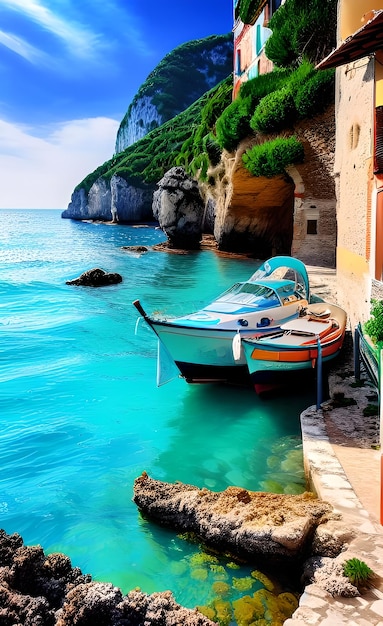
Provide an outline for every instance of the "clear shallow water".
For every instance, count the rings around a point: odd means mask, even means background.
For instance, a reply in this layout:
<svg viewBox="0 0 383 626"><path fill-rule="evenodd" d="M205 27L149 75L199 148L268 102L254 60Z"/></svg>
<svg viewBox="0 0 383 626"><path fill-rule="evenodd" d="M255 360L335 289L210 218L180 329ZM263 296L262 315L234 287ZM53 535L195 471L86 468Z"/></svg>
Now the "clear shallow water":
<svg viewBox="0 0 383 626"><path fill-rule="evenodd" d="M73 563L95 579L112 582L126 592L137 586L147 593L171 589L179 603L191 607L207 602L211 596L212 572L205 576L195 564L197 547L141 518L132 500L134 479L145 470L151 477L172 482L177 480L218 491L234 484L252 490L299 492L304 490L299 421L300 410L315 402L314 390L262 401L252 390L209 386L189 386L179 378L162 387L156 388L156 338L144 324L139 324L135 335L137 313L131 302L138 297L148 310L168 308L175 302L184 310L206 301L255 270L253 260L221 258L209 251L180 256L153 251L140 256L120 249L125 245L151 245L164 239L162 232L156 229L62 221L59 211L0 211L0 526L10 533L19 532L27 544L41 544L46 552L61 551L69 555ZM95 266L123 275L123 283L99 289L68 286L64 282Z"/></svg>

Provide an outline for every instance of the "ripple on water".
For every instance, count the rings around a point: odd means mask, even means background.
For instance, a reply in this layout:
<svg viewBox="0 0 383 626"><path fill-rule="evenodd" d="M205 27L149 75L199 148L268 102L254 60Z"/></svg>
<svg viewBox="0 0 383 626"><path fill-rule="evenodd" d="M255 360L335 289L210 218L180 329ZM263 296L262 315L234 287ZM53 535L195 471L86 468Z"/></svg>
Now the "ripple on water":
<svg viewBox="0 0 383 626"><path fill-rule="evenodd" d="M218 597L219 582L229 582L232 608L235 600L255 590L260 583L251 581L250 568L232 569L224 559L212 568L198 546L141 518L132 500L134 479L145 470L155 478L172 482L177 480L218 491L234 484L254 491L277 485L284 492L302 488L299 412L314 401L311 390L288 400L261 401L252 390L216 387L192 387L178 379L160 388L155 387L156 337L141 323L136 332L137 313L131 302L138 298L152 309L179 308L192 310L195 302L203 302L254 272L254 260L221 258L209 252L181 256L150 252L138 257L122 251L121 245L150 244L164 239L159 230L77 223L60 219L60 212L1 212L0 255L0 334L2 342L0 357L0 462L2 469L0 488L0 525L8 532L20 532L27 544L41 544L46 551L63 551L71 557L72 563L99 580L111 581L125 591L138 586L148 592L172 589L177 600L186 606L209 605ZM95 266L121 273L124 282L116 286L99 289L71 287L64 282Z"/></svg>

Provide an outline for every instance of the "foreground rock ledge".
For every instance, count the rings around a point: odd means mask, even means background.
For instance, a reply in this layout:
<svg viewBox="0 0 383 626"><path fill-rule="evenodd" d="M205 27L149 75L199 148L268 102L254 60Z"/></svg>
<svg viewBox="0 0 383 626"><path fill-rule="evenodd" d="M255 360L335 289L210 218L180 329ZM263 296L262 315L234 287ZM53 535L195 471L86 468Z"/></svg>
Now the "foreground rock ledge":
<svg viewBox="0 0 383 626"><path fill-rule="evenodd" d="M155 593L148 595L136 590L123 595L120 589L109 583L94 582L89 575L83 575L80 569L72 567L70 559L63 554L57 553L46 556L40 546L29 547L24 545L21 536L17 534L9 535L0 529L0 624L7 626L171 626L179 625L192 626L213 626L213 622L198 612L184 608L177 604L170 592Z"/></svg>
<svg viewBox="0 0 383 626"><path fill-rule="evenodd" d="M144 472L134 483L134 501L144 514L162 524L172 527L178 531L195 533L207 544L223 552L228 551L237 556L253 562L266 563L269 567L286 561L299 562L312 553L312 543L317 527L335 516L331 505L316 498L313 494L287 495L248 491L237 487L230 487L218 493L181 483L167 483L152 479Z"/></svg>

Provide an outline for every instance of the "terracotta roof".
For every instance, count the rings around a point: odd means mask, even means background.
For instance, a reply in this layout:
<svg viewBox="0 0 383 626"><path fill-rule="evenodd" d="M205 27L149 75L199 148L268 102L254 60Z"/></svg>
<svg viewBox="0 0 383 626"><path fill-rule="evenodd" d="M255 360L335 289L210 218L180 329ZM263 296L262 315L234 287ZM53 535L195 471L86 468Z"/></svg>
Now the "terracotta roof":
<svg viewBox="0 0 383 626"><path fill-rule="evenodd" d="M383 10L373 11L371 19L367 22L358 30L346 39L324 59L315 67L318 69L327 69L336 67L359 59L367 56L378 50L383 49Z"/></svg>

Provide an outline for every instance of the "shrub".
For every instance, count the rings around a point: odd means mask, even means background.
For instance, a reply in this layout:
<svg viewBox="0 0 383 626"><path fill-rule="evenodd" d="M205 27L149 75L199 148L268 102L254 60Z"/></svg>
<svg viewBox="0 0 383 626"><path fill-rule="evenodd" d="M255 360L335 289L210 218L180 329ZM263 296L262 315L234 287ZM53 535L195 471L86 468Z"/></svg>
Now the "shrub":
<svg viewBox="0 0 383 626"><path fill-rule="evenodd" d="M207 181L208 177L207 172L209 165L209 156L205 153L201 153L195 157L190 164L190 170L193 176L197 177L203 181Z"/></svg>
<svg viewBox="0 0 383 626"><path fill-rule="evenodd" d="M301 64L292 72L288 78L288 84L293 94L314 75L321 72L314 68L313 64L306 60L303 60Z"/></svg>
<svg viewBox="0 0 383 626"><path fill-rule="evenodd" d="M377 345L383 342L383 300L371 299L371 308L370 312L371 316L369 320L364 323L364 329L365 331Z"/></svg>
<svg viewBox="0 0 383 626"><path fill-rule="evenodd" d="M253 130L260 132L269 133L278 132L292 125L296 118L296 111L293 97L291 91L286 87L265 96L257 107L250 121L250 125Z"/></svg>
<svg viewBox="0 0 383 626"><path fill-rule="evenodd" d="M218 144L223 148L230 152L234 151L242 139L251 134L250 119L253 110L251 102L251 98L238 98L229 105L218 119L216 125L216 135Z"/></svg>
<svg viewBox="0 0 383 626"><path fill-rule="evenodd" d="M145 187L142 175L137 173L130 167L121 167L116 169L116 170L112 172L108 172L105 177L107 178L111 177L110 174L115 174L119 176L125 180L129 184L135 187L143 188Z"/></svg>
<svg viewBox="0 0 383 626"><path fill-rule="evenodd" d="M375 575L365 562L360 560L357 558L352 558L344 562L343 567L343 572L345 576L349 579L351 583L359 589L364 589L369 588L372 586Z"/></svg>
<svg viewBox="0 0 383 626"><path fill-rule="evenodd" d="M294 137L289 138L278 138L253 147L245 152L242 158L245 166L252 175L259 176L273 177L284 172L287 166L293 163L303 162L304 152L302 144Z"/></svg>
<svg viewBox="0 0 383 626"><path fill-rule="evenodd" d="M318 71L309 77L307 81L300 85L294 97L295 105L300 118L311 117L324 111L335 99L335 70L331 70Z"/></svg>
<svg viewBox="0 0 383 626"><path fill-rule="evenodd" d="M274 69L272 72L260 75L243 83L240 88L239 97L243 99L247 98L251 98L251 104L254 108L263 97L274 91L279 89L284 86L291 73L291 69Z"/></svg>
<svg viewBox="0 0 383 626"><path fill-rule="evenodd" d="M336 46L337 0L287 0L272 16L269 23L272 34L267 41L265 47L266 56L277 66L282 67L298 66L304 58L315 64L327 55Z"/></svg>
<svg viewBox="0 0 383 626"><path fill-rule="evenodd" d="M210 133L203 138L203 147L209 158L211 165L216 166L220 162L222 151L214 136Z"/></svg>
<svg viewBox="0 0 383 626"><path fill-rule="evenodd" d="M206 128L210 129L214 127L218 118L232 101L233 79L232 72L228 77L219 84L215 90L211 92L211 96L206 101L201 112L201 124Z"/></svg>

